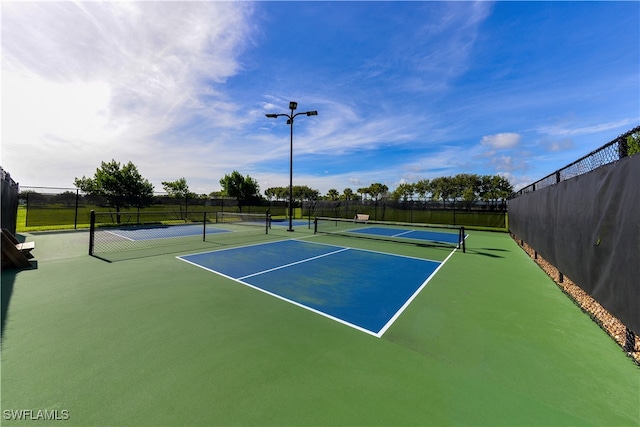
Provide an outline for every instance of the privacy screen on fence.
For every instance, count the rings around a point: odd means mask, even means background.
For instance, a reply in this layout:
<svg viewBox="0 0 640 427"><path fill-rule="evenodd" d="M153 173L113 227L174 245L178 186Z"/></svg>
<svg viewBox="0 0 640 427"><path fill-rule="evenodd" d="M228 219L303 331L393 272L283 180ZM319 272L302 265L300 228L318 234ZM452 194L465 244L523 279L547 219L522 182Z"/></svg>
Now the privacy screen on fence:
<svg viewBox="0 0 640 427"><path fill-rule="evenodd" d="M636 333L640 332L640 153L601 167L593 171L540 190L524 194L509 201L509 229L518 238L526 242L544 258L589 294L630 329Z"/></svg>
<svg viewBox="0 0 640 427"><path fill-rule="evenodd" d="M2 228L6 228L14 235L16 231L16 220L18 204L19 185L0 167L1 199L1 217Z"/></svg>

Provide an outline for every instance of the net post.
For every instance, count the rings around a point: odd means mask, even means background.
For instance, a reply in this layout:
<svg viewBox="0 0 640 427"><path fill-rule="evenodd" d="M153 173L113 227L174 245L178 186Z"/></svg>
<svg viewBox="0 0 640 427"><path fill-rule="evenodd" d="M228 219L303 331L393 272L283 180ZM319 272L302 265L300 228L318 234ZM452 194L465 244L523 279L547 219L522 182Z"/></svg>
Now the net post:
<svg viewBox="0 0 640 427"><path fill-rule="evenodd" d="M206 240L206 228L207 218L207 214L206 210L203 214L203 242L207 241Z"/></svg>
<svg viewBox="0 0 640 427"><path fill-rule="evenodd" d="M318 230L318 219L316 216L314 219L314 234L317 234Z"/></svg>
<svg viewBox="0 0 640 427"><path fill-rule="evenodd" d="M89 255L92 256L94 255L95 230L95 211L91 209L90 214L90 225L89 246Z"/></svg>
<svg viewBox="0 0 640 427"><path fill-rule="evenodd" d="M270 215L268 211L267 211L265 215L265 234L269 234L268 233L270 222Z"/></svg>
<svg viewBox="0 0 640 427"><path fill-rule="evenodd" d="M463 253L466 253L466 246L465 231L464 226L461 226L460 231L461 245Z"/></svg>

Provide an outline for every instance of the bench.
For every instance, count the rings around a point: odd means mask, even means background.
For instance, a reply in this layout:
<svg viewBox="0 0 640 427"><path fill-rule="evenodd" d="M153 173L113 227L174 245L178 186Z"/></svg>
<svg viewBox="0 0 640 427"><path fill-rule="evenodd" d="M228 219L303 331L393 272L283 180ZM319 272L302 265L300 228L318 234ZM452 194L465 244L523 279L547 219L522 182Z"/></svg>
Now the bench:
<svg viewBox="0 0 640 427"><path fill-rule="evenodd" d="M12 266L26 268L31 266L29 259L35 257L30 253L35 247L35 242L24 242L22 243L17 240L13 234L6 229L2 229L1 233L2 235L2 266L3 268Z"/></svg>
<svg viewBox="0 0 640 427"><path fill-rule="evenodd" d="M354 222L361 222L366 223L369 219L369 215L367 214L356 214L355 219L354 217Z"/></svg>

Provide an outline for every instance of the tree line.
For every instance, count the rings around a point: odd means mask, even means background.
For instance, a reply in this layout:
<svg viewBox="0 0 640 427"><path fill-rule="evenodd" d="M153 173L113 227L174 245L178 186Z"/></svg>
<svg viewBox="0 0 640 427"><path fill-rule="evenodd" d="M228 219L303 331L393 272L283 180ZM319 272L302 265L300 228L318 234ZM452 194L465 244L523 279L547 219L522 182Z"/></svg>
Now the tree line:
<svg viewBox="0 0 640 427"><path fill-rule="evenodd" d="M352 188L346 188L341 192L334 188L330 189L325 196L320 196L319 191L305 186L293 186L293 200L307 201L320 200L340 201L363 201L370 200L374 201L389 200L397 202L422 201L441 201L445 205L451 202L458 201L472 203L476 201L495 202L508 198L513 192L513 186L506 177L496 175L458 174L454 176L439 177L432 179L422 179L415 183L402 183L394 190L390 192L387 185L380 183L374 183L367 187L358 188L355 192ZM271 187L265 191L265 196L270 200L287 200L289 196L289 187Z"/></svg>
<svg viewBox="0 0 640 427"><path fill-rule="evenodd" d="M380 183L373 183L369 186L356 189L346 188L341 192L332 187L324 196L318 190L305 186L293 186L293 199L300 202L322 200L374 201L391 200L398 202L419 201L440 201L444 204L459 201L471 203L480 200L487 202L503 200L513 193L513 187L505 177L496 175L456 174L458 175L419 180L414 183L402 183L394 190L390 192L388 186ZM154 187L148 180L142 177L137 168L131 161L123 165L113 160L109 162L102 162L93 177L74 178L74 185L86 194L102 197L116 212L129 207L144 208L153 204ZM185 178L162 182L163 187L170 197L175 197L188 206L189 200L214 197L231 197L236 199L241 210L244 204L267 200L289 200L289 187L269 187L261 196L258 181L248 175L244 176L236 170L220 178L221 192L213 192L208 195L198 195L190 190Z"/></svg>

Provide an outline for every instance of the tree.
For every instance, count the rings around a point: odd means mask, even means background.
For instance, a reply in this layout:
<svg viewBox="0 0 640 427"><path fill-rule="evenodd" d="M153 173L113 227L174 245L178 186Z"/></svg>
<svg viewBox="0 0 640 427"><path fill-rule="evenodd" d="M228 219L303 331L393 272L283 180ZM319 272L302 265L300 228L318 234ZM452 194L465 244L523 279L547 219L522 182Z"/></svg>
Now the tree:
<svg viewBox="0 0 640 427"><path fill-rule="evenodd" d="M353 196L354 196L353 190L350 188L345 188L343 192L344 199L348 201L353 200Z"/></svg>
<svg viewBox="0 0 640 427"><path fill-rule="evenodd" d="M100 196L104 198L109 206L115 209L117 214L117 222L120 223L120 210L130 207L144 208L151 205L153 201L153 193L154 187L149 181L141 176L136 167L131 161L127 164L121 167L120 163L113 160L109 163L101 162L101 167L97 169L93 178L88 178L84 176L80 179L76 177L74 181L75 186L89 195Z"/></svg>
<svg viewBox="0 0 640 427"><path fill-rule="evenodd" d="M175 181L169 182L164 180L162 183L164 190L168 193L170 197L174 197L178 199L184 199L185 207L185 213L187 212L188 204L188 200L196 198L198 196L194 193L190 192L186 179L184 177Z"/></svg>
<svg viewBox="0 0 640 427"><path fill-rule="evenodd" d="M461 200L467 203L467 207L470 207L471 203L477 200L480 190L481 180L479 176L475 174L458 174L452 178L453 194L454 200Z"/></svg>
<svg viewBox="0 0 640 427"><path fill-rule="evenodd" d="M410 200L415 192L415 185L407 183L401 183L394 191L392 194L392 198L397 201L403 200L401 202L406 202Z"/></svg>
<svg viewBox="0 0 640 427"><path fill-rule="evenodd" d="M637 153L640 153L640 131L639 131L632 134L627 137L627 154L630 156Z"/></svg>
<svg viewBox="0 0 640 427"><path fill-rule="evenodd" d="M386 204L383 203L383 210L381 218L377 218L378 202L381 200L387 198L388 188L386 185L379 183L373 183L368 187L367 191L374 200L374 219L379 219L384 220L384 217L386 208Z"/></svg>
<svg viewBox="0 0 640 427"><path fill-rule="evenodd" d="M371 195L374 200L377 201L387 196L388 188L386 185L379 183L374 183L367 189L367 193Z"/></svg>
<svg viewBox="0 0 640 427"><path fill-rule="evenodd" d="M427 179L423 179L421 180L420 180L414 184L414 189L417 194L418 194L419 199L423 201L425 200L427 195L430 191L430 181Z"/></svg>
<svg viewBox="0 0 640 427"><path fill-rule="evenodd" d="M57 195L53 197L54 203L59 203L64 205L69 208L75 206L78 198L77 192L68 191L64 191L64 192Z"/></svg>
<svg viewBox="0 0 640 427"><path fill-rule="evenodd" d="M453 194L453 183L451 177L439 177L432 180L430 184L432 196L435 199L442 199L444 207L446 207L446 202Z"/></svg>
<svg viewBox="0 0 640 427"><path fill-rule="evenodd" d="M264 192L265 197L270 201L274 199L278 200L278 188L276 187L271 187L267 189Z"/></svg>
<svg viewBox="0 0 640 427"><path fill-rule="evenodd" d="M367 187L362 187L357 189L357 192L361 195L360 198L363 202L365 199L365 197L368 193L369 195L369 188Z"/></svg>
<svg viewBox="0 0 640 427"><path fill-rule="evenodd" d="M484 175L479 178L480 182L479 187L479 194L481 199L486 202L494 202L494 205L497 204L497 200L500 199L505 200L513 193L513 187L507 178L497 175Z"/></svg>
<svg viewBox="0 0 640 427"><path fill-rule="evenodd" d="M301 201L312 201L320 199L320 192L307 186L293 186L293 199ZM289 190L287 186L286 191L286 198L288 198L288 194Z"/></svg>
<svg viewBox="0 0 640 427"><path fill-rule="evenodd" d="M502 176L498 176L497 185L497 193L499 198L504 202L508 197L512 195L514 190L513 186L508 179Z"/></svg>
<svg viewBox="0 0 640 427"><path fill-rule="evenodd" d="M337 189L331 188L333 189L328 190L327 196L329 200L334 201L338 200L340 195Z"/></svg>
<svg viewBox="0 0 640 427"><path fill-rule="evenodd" d="M234 197L238 202L239 211L242 211L242 205L244 201L260 198L259 191L259 186L256 180L255 180L248 175L245 177L235 170L230 174L226 175L220 179L220 184L223 188L225 196Z"/></svg>

